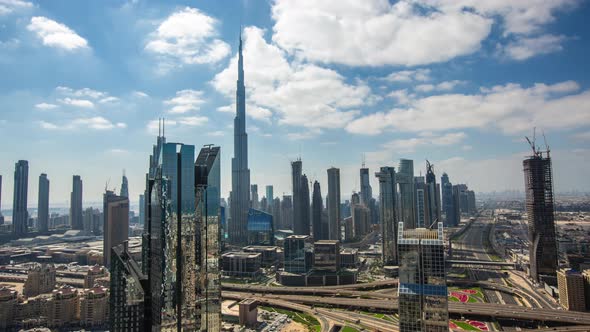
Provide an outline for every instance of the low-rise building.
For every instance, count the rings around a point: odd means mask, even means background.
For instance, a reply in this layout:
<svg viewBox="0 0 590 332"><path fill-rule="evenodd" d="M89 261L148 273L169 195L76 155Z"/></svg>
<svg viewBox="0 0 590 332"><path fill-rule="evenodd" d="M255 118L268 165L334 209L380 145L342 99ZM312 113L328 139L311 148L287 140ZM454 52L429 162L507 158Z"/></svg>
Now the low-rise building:
<svg viewBox="0 0 590 332"><path fill-rule="evenodd" d="M56 270L53 265L45 264L36 264L27 272L27 279L24 285L23 294L28 297L32 297L40 294L52 292L56 284Z"/></svg>
<svg viewBox="0 0 590 332"><path fill-rule="evenodd" d="M85 289L81 296L80 303L80 325L86 327L95 327L106 326L108 323L108 318L109 298L108 289L103 287L94 287L89 289Z"/></svg>
<svg viewBox="0 0 590 332"><path fill-rule="evenodd" d="M581 273L572 269L560 269L557 273L557 281L559 292L559 302L566 310L579 311L584 311L586 307L585 302L584 279Z"/></svg>
<svg viewBox="0 0 590 332"><path fill-rule="evenodd" d="M78 290L70 286L65 286L53 291L53 295L47 303L46 309L47 321L49 327L61 327L69 325L75 325L79 318L79 301Z"/></svg>
<svg viewBox="0 0 590 332"><path fill-rule="evenodd" d="M226 276L251 278L258 278L261 274L261 259L262 255L260 253L248 252L229 252L222 255L222 265L223 269L222 274Z"/></svg>
<svg viewBox="0 0 590 332"><path fill-rule="evenodd" d="M340 242L337 240L319 240L314 243L314 269L318 271L326 271L335 272L339 271L340 267Z"/></svg>

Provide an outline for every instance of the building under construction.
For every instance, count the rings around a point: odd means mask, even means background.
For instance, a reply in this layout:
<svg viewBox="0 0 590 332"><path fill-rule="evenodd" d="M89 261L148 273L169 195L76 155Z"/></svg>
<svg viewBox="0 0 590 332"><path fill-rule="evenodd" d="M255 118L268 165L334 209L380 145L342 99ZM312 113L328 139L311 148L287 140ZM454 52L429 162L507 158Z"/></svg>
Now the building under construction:
<svg viewBox="0 0 590 332"><path fill-rule="evenodd" d="M554 216L553 184L551 160L548 146L546 151L539 151L533 142L530 143L533 150L533 155L526 158L523 162L525 180L526 202L526 207L528 218L528 223L530 266L530 276L535 280L539 281L542 275L556 276L558 261L558 257Z"/></svg>

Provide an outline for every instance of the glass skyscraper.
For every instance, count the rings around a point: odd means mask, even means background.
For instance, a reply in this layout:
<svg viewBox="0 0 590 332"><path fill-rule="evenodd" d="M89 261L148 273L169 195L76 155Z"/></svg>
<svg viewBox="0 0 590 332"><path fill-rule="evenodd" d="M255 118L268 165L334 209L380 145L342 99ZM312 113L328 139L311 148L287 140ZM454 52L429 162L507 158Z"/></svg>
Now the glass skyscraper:
<svg viewBox="0 0 590 332"><path fill-rule="evenodd" d="M341 199L340 184L340 169L332 167L327 170L328 180L328 197L327 201L328 217L328 239L333 240L341 240L341 224L340 203Z"/></svg>
<svg viewBox="0 0 590 332"><path fill-rule="evenodd" d="M379 181L379 195L381 222L382 244L382 260L384 265L397 265L397 214L396 207L397 203L396 182L396 175L394 167L381 167L380 172L375 173L375 175Z"/></svg>
<svg viewBox="0 0 590 332"><path fill-rule="evenodd" d="M82 207L83 187L81 177L78 175L74 175L71 195L70 208L70 224L72 229L79 230L83 229Z"/></svg>
<svg viewBox="0 0 590 332"><path fill-rule="evenodd" d="M42 173L39 177L38 203L37 218L37 229L41 232L47 232L49 223L49 190L50 182L45 173Z"/></svg>
<svg viewBox="0 0 590 332"><path fill-rule="evenodd" d="M20 160L15 164L14 181L14 187L12 217L13 233L18 237L26 235L28 232L28 217L29 217L27 208L28 188L28 161L24 160Z"/></svg>
<svg viewBox="0 0 590 332"><path fill-rule="evenodd" d="M404 159L400 159L398 171L396 174L396 180L399 186L400 204L399 214L400 220L408 228L416 228L416 205L415 198L414 173L413 160Z"/></svg>
<svg viewBox="0 0 590 332"><path fill-rule="evenodd" d="M248 245L274 245L274 231L273 216L266 212L259 210L251 208L248 215Z"/></svg>
<svg viewBox="0 0 590 332"><path fill-rule="evenodd" d="M449 330L448 301L444 253L443 224L439 221L437 229L420 228L416 229L404 229L404 225L401 221L398 226L399 230L398 236L399 256L399 285L398 292L399 314L399 322L400 332L445 332Z"/></svg>

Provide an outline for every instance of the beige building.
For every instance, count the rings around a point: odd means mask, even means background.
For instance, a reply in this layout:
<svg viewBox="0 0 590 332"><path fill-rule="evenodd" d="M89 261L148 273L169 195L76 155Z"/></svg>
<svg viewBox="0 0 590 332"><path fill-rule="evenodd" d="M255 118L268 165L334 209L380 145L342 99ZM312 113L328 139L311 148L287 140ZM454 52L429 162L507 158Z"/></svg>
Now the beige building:
<svg viewBox="0 0 590 332"><path fill-rule="evenodd" d="M16 309L17 297L17 292L11 289L4 287L0 288L0 330L4 330L8 328L12 323L14 319Z"/></svg>
<svg viewBox="0 0 590 332"><path fill-rule="evenodd" d="M584 279L581 273L571 269L561 269L557 272L557 276L559 295L559 302L565 309L575 311L585 311L585 303Z"/></svg>
<svg viewBox="0 0 590 332"><path fill-rule="evenodd" d="M53 296L48 302L46 308L47 321L49 327L58 327L70 324L75 324L79 318L79 301L78 290L69 286L65 286L53 291Z"/></svg>
<svg viewBox="0 0 590 332"><path fill-rule="evenodd" d="M80 300L80 324L85 327L89 327L102 326L108 324L109 295L106 287L94 287L89 289L85 289Z"/></svg>
<svg viewBox="0 0 590 332"><path fill-rule="evenodd" d="M87 273L84 278L84 287L87 288L92 288L95 286L97 279L103 278L108 276L108 272L106 268L101 266L96 265L89 268Z"/></svg>
<svg viewBox="0 0 590 332"><path fill-rule="evenodd" d="M40 294L52 292L56 284L56 271L54 266L45 264L39 265L37 264L32 268L28 271L27 278L24 285L23 294L28 297L32 297Z"/></svg>

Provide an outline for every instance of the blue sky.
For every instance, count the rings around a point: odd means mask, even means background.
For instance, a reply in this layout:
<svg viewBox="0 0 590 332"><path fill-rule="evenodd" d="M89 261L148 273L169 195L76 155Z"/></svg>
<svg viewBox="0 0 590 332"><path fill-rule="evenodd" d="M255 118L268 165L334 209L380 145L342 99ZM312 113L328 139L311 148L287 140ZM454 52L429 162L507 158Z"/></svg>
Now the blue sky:
<svg viewBox="0 0 590 332"><path fill-rule="evenodd" d="M126 170L133 202L143 189L145 172L159 117L167 117L167 140L200 146L209 143L221 145L224 196L231 186L230 169L238 38L241 30L244 42L251 180L259 185L261 198L265 184L274 184L276 195L290 192L290 161L300 155L308 178L318 179L326 191L326 168L340 166L344 199L359 188L358 172L363 154L372 173L379 166L397 166L399 157L414 159L417 175L424 167L424 158L433 162L439 177L445 170L454 183L465 182L477 191L521 190L523 183L521 159L530 150L523 138L535 127L545 131L553 152L556 191L588 190L590 179L582 175L590 158L590 83L589 2L574 0L509 0L487 1L468 0L348 1L280 0L272 1L55 1L0 0L0 174L4 175L3 208L10 208L14 164L19 158L30 161L29 204L36 206L38 174L46 172L51 182L51 204L67 203L73 174L83 176L85 201L99 201L105 186L119 187L122 170ZM372 178L374 191L378 192L377 182Z"/></svg>

